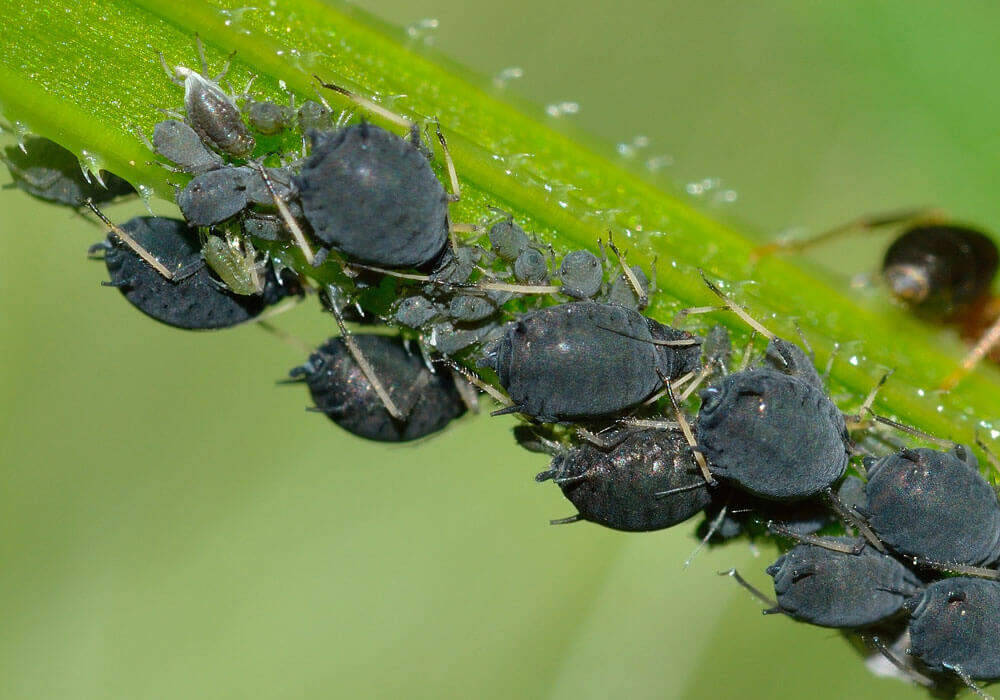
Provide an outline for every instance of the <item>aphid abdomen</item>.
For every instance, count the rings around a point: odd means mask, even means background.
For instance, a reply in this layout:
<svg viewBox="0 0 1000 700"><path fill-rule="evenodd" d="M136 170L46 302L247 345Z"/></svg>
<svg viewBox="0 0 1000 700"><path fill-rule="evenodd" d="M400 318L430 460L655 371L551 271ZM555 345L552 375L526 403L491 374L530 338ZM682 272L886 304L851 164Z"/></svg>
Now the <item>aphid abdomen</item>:
<svg viewBox="0 0 1000 700"><path fill-rule="evenodd" d="M215 83L188 69L178 68L178 72L185 71L185 107L188 123L206 145L220 152L237 157L247 157L252 153L255 143L242 119L240 111L234 101L219 88Z"/></svg>
<svg viewBox="0 0 1000 700"><path fill-rule="evenodd" d="M305 214L317 238L359 262L394 268L420 268L436 260L445 248L448 237L447 196L425 157L407 141L373 125L360 124L332 134L313 131L314 149L295 181Z"/></svg>

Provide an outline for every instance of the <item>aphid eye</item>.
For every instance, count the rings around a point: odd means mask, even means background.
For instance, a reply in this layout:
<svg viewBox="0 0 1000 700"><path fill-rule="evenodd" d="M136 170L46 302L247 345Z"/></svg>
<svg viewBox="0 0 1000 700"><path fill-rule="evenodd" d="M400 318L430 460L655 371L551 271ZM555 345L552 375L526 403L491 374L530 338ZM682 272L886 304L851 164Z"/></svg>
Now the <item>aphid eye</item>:
<svg viewBox="0 0 1000 700"><path fill-rule="evenodd" d="M949 593L947 600L948 604L954 604L961 603L965 602L966 596L964 592L958 592L954 591Z"/></svg>

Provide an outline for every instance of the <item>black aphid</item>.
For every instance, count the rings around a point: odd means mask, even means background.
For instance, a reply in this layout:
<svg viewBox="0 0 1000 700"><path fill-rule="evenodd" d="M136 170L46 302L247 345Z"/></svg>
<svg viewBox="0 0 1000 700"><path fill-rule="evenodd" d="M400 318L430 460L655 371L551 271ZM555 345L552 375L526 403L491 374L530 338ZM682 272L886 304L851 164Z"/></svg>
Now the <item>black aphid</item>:
<svg viewBox="0 0 1000 700"><path fill-rule="evenodd" d="M23 150L17 146L9 146L4 149L3 160L9 169L15 185L29 194L44 200L75 207L82 206L87 199L100 203L109 201L117 197L134 193L134 188L123 179L106 171L100 171L100 182L96 176L86 177L76 156L71 152L52 141L41 137L30 136L24 139Z"/></svg>
<svg viewBox="0 0 1000 700"><path fill-rule="evenodd" d="M927 586L922 595L906 604L911 611L910 634L910 653L919 660L930 670L942 674L953 673L973 679L991 680L1000 678L1000 582L966 577L954 577L937 581Z"/></svg>
<svg viewBox="0 0 1000 700"><path fill-rule="evenodd" d="M641 403L662 386L662 378L677 378L697 367L700 356L699 341L688 333L671 328L623 307L592 302L575 302L550 307L529 313L508 325L502 336L485 348L482 365L494 370L514 404L503 412L520 412L542 421L552 422L594 419L622 412Z"/></svg>
<svg viewBox="0 0 1000 700"><path fill-rule="evenodd" d="M774 579L775 592L780 610L796 619L817 625L836 628L860 628L870 626L897 615L909 598L919 592L921 583L914 573L894 559L867 547L857 553L838 551L810 544L799 544L781 556L766 572ZM827 538L830 542L847 549L864 544L850 537Z"/></svg>
<svg viewBox="0 0 1000 700"><path fill-rule="evenodd" d="M291 371L291 376L306 382L317 409L343 428L356 435L376 441L393 442L414 440L441 430L453 419L463 414L467 410L448 371L430 372L419 353L410 353L398 337L365 334L352 336L358 347L404 417L398 420L392 417L341 338L332 338L313 353L305 364Z"/></svg>
<svg viewBox="0 0 1000 700"><path fill-rule="evenodd" d="M647 531L667 528L689 519L703 509L710 500L710 492L681 430L637 429L628 428L602 433L601 440L607 444L607 448L585 443L554 457L549 469L536 477L537 481L553 480L578 510L578 517L614 529L628 531Z"/></svg>
<svg viewBox="0 0 1000 700"><path fill-rule="evenodd" d="M208 148L196 132L187 124L181 121L171 119L158 122L154 128L152 146L154 151L172 162L182 171L195 175L222 168L225 162L218 154Z"/></svg>
<svg viewBox="0 0 1000 700"><path fill-rule="evenodd" d="M412 143L374 125L363 123L334 132L311 131L312 151L295 180L305 217L317 238L356 261L391 268L420 268L440 258L449 240L448 197L423 153Z"/></svg>
<svg viewBox="0 0 1000 700"><path fill-rule="evenodd" d="M185 329L215 329L233 326L255 318L269 306L298 289L293 282L280 283L270 266L264 274L263 291L260 295L244 296L232 293L213 277L201 256L198 232L180 220L161 217L136 217L123 224L119 230L144 249L162 269L171 274L171 280L144 259L115 232L110 233L107 240L92 247L91 252L103 251L111 286L118 288L128 301L145 314L168 325Z"/></svg>
<svg viewBox="0 0 1000 700"><path fill-rule="evenodd" d="M501 260L508 263L513 262L528 248L529 238L522 228L509 217L492 225L488 232L488 238L494 251Z"/></svg>
<svg viewBox="0 0 1000 700"><path fill-rule="evenodd" d="M821 387L797 374L787 374L783 369L760 367L731 374L701 392L702 404L698 415L699 443L711 466L712 473L761 498L786 501L804 499L822 492L842 476L848 463L850 443L843 416ZM800 359L809 363L803 353Z"/></svg>
<svg viewBox="0 0 1000 700"><path fill-rule="evenodd" d="M701 392L702 404L698 414L699 446L710 463L712 473L761 498L780 501L800 500L820 494L841 478L847 466L851 445L843 416L826 394L819 376L809 357L798 347L773 335L706 279L706 284L735 312L770 339L765 359L767 365L730 374Z"/></svg>
<svg viewBox="0 0 1000 700"><path fill-rule="evenodd" d="M546 282L548 277L548 265L545 255L535 248L528 246L517 257L514 262L513 271L515 279L521 284L542 284Z"/></svg>
<svg viewBox="0 0 1000 700"><path fill-rule="evenodd" d="M903 554L944 564L990 565L1000 561L1000 507L996 493L979 472L975 457L968 448L958 445L944 452L924 448L905 449L868 464L867 503L862 511L877 536L895 550Z"/></svg>
<svg viewBox="0 0 1000 700"><path fill-rule="evenodd" d="M247 189L250 178L260 178L250 167L226 167L206 172L195 177L177 194L176 202L184 217L192 226L205 227L216 225L233 218L248 207Z"/></svg>
<svg viewBox="0 0 1000 700"><path fill-rule="evenodd" d="M184 87L184 103L187 122L207 146L221 153L241 158L248 157L254 149L255 141L243 121L241 112L234 99L223 91L218 83L228 71L229 62L216 77L209 77L204 51L200 38L196 37L196 44L201 65L200 73L179 65L171 71L161 52L160 61L169 78L175 83Z"/></svg>
<svg viewBox="0 0 1000 700"><path fill-rule="evenodd" d="M603 283L603 267L601 261L591 252L583 250L569 252L562 260L559 270L559 277L562 285L561 290L564 294L577 299L590 299L597 295Z"/></svg>
<svg viewBox="0 0 1000 700"><path fill-rule="evenodd" d="M244 105L244 112L251 126L259 132L266 135L276 134L291 126L296 116L295 110L291 106L282 105L266 100L262 101L250 100Z"/></svg>

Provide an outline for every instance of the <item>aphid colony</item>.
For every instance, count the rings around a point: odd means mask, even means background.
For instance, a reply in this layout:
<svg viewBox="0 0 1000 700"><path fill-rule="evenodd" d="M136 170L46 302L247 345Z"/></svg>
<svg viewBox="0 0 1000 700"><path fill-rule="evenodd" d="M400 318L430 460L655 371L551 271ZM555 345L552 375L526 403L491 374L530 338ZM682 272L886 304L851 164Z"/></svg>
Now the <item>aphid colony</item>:
<svg viewBox="0 0 1000 700"><path fill-rule="evenodd" d="M801 348L774 335L705 278L709 290L769 341L762 361L732 366L729 334L719 325L702 337L643 316L653 282L608 240L614 260L579 249L559 259L502 211L488 224L481 244L479 227L451 222L449 206L460 197L458 180L440 127L435 132L451 185L448 192L432 167L433 152L420 126L338 86L320 84L405 130L402 136L365 122L345 125L322 100L283 105L225 92L202 58L202 70L163 67L184 90L184 111L156 124L149 145L170 170L190 177L175 197L184 219L138 217L116 226L95 205L122 191L109 175L101 192L48 156L53 147L26 142L27 155L7 152L17 184L33 194L74 206L89 205L110 231L90 252L103 255L110 281L136 309L163 323L183 329L218 329L260 319L281 302L316 294L341 330L290 373L290 381L306 383L317 411L357 436L384 442L414 440L435 432L476 406L477 391L485 391L503 405L495 414L518 414L523 420L514 433L521 446L553 456L537 481L554 481L578 512L557 522L585 520L623 531L662 530L703 514L703 543L762 527L797 543L768 568L776 589L772 610L815 625L855 630L886 629L909 635L909 661L887 655L910 672L965 681L1000 679L1000 504L968 449L957 444L944 451L907 447L879 458L861 454L847 427L869 421L872 393L858 416L845 417L831 400L811 359ZM258 139L287 131L301 135L302 154L256 154ZM822 537L815 534L840 522L858 537ZM306 277L284 264L298 255L318 272ZM702 402L696 416L688 417L683 407L696 391ZM362 304L387 287L394 300ZM367 324L366 333L351 333L347 322ZM852 457L859 475L847 474Z"/></svg>

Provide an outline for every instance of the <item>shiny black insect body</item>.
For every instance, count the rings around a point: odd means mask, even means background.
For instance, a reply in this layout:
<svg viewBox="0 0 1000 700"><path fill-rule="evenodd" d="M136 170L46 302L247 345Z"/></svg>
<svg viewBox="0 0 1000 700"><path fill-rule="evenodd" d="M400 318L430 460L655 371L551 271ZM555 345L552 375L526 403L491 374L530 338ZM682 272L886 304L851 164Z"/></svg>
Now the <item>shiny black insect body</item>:
<svg viewBox="0 0 1000 700"><path fill-rule="evenodd" d="M817 495L839 480L847 466L850 444L843 416L826 394L809 358L796 346L775 338L768 347L767 360L769 365L730 374L701 392L702 404L698 415L699 445L709 462L712 473L761 498L780 501L800 500Z"/></svg>
<svg viewBox="0 0 1000 700"><path fill-rule="evenodd" d="M519 412L541 421L553 422L596 419L623 412L641 403L662 386L663 379L676 378L697 367L700 357L699 341L688 333L671 328L623 307L592 302L572 302L534 311L509 324L502 336L484 348L483 366L493 369L514 403L503 412Z"/></svg>
<svg viewBox="0 0 1000 700"><path fill-rule="evenodd" d="M9 146L4 149L3 161L9 169L15 186L31 195L48 201L73 207L80 207L89 199L95 202L107 202L117 197L135 193L134 188L122 178L101 170L100 181L93 175L86 177L76 156L66 149L52 141L41 137L26 137L23 142L23 147Z"/></svg>
<svg viewBox="0 0 1000 700"><path fill-rule="evenodd" d="M390 268L422 268L440 259L449 239L448 197L425 156L415 144L374 125L363 123L332 132L310 131L313 151L294 180L305 216L317 238L355 261Z"/></svg>
<svg viewBox="0 0 1000 700"><path fill-rule="evenodd" d="M640 430L628 428L602 434L601 438L607 447L585 443L555 456L549 469L536 477L538 481L553 480L577 509L579 518L623 531L646 531L667 528L689 519L703 509L710 500L709 489L693 457L688 443L680 430Z"/></svg>
<svg viewBox="0 0 1000 700"><path fill-rule="evenodd" d="M868 464L867 502L862 511L875 533L888 545L901 554L940 563L987 566L1000 561L1000 507L996 493L981 475L972 451L961 445L944 452L924 448L903 450Z"/></svg>
<svg viewBox="0 0 1000 700"><path fill-rule="evenodd" d="M908 603L911 613L909 629L911 642L910 653L931 671L942 674L955 673L973 679L990 680L1000 678L1000 582L966 577L954 577L940 580L928 585L922 595Z"/></svg>
<svg viewBox="0 0 1000 700"><path fill-rule="evenodd" d="M399 420L392 417L342 339L333 337L313 353L305 364L291 371L291 377L306 381L316 407L338 425L356 435L381 442L396 442L414 440L441 430L452 420L463 414L466 409L450 373L445 370L434 372L428 369L419 353L411 353L398 337L370 334L352 335L362 354L387 390L402 416Z"/></svg>
<svg viewBox="0 0 1000 700"><path fill-rule="evenodd" d="M119 228L172 275L171 280L143 259L115 233L109 234L107 240L92 247L91 252L103 251L111 286L118 288L128 301L143 313L165 324L184 329L215 329L233 326L257 317L270 305L299 289L291 280L279 281L270 267L264 272L263 291L258 295L248 296L233 294L213 276L201 257L201 248L197 231L180 220L161 217L135 217Z"/></svg>
<svg viewBox="0 0 1000 700"><path fill-rule="evenodd" d="M912 572L896 560L869 548L863 548L858 554L833 550L810 544L799 544L784 554L766 571L773 579L778 605L781 611L797 619L816 625L837 628L861 628L870 626L899 614L907 600L921 590L921 582ZM861 544L855 540L841 537L829 539L834 543L848 547Z"/></svg>

